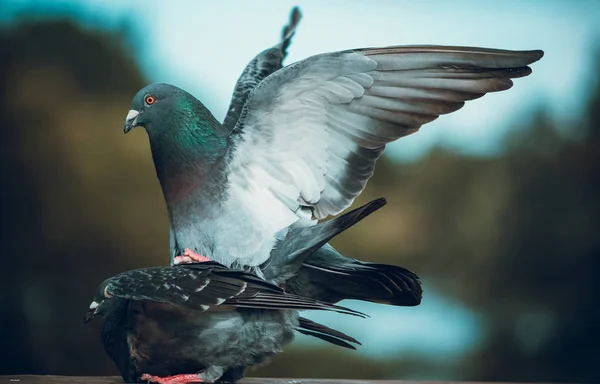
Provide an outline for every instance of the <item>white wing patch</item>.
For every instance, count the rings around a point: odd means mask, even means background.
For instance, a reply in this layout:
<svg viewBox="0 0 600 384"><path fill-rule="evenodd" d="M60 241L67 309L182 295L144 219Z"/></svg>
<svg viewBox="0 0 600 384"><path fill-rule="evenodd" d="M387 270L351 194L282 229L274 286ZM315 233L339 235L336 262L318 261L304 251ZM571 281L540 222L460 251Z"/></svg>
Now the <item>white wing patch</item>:
<svg viewBox="0 0 600 384"><path fill-rule="evenodd" d="M347 53L348 59L342 67L350 76L329 78L332 60L326 56L322 57L323 67L306 77L302 77L302 72L311 72L315 68L299 69L300 75L288 82L269 104L265 111L256 118L247 120L242 142L236 154L230 177L230 198L243 200L253 220L268 233L276 234L302 219L303 225L312 225L316 222L307 217L307 211L300 206L314 206L322 200L324 191L331 180L325 176L330 168L343 165L337 154L331 153L332 135L327 129L327 107L348 102L364 93L363 84L370 84L373 80L368 76L358 72L374 68L376 63L362 55ZM261 148L261 151L248 151L248 147ZM263 127L279 127L274 130Z"/></svg>

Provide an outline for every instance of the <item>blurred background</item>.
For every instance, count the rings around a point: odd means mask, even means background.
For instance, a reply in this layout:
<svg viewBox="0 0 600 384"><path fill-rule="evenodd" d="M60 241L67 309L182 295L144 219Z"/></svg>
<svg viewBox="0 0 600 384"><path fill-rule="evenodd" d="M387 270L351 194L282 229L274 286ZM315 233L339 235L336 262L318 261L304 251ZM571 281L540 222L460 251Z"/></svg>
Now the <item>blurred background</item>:
<svg viewBox="0 0 600 384"><path fill-rule="evenodd" d="M291 47L287 64L316 53L349 48L398 44L442 44L545 50L546 56L533 66L533 75L516 81L513 89L470 102L461 110L427 125L419 132L389 146L359 204L384 195L390 204L332 242L344 253L365 260L403 265L422 276L425 292L421 307L399 308L350 302L343 303L372 315L367 319L317 313L309 315L358 338L364 345L357 351L344 351L301 336L268 366L249 373L256 376L406 379L600 382L600 301L600 149L600 1L507 0L502 2L460 1L254 1L34 1L0 0L0 120L1 144L0 374L18 373L92 375L117 373L99 342L99 321L84 327L82 318L99 282L126 269L168 263L168 228L166 212L152 163L147 137L142 128L125 137L121 129L133 95L148 82L165 81L183 87L199 98L222 120L237 76L255 53L276 43L292 5L299 5L304 16Z"/></svg>

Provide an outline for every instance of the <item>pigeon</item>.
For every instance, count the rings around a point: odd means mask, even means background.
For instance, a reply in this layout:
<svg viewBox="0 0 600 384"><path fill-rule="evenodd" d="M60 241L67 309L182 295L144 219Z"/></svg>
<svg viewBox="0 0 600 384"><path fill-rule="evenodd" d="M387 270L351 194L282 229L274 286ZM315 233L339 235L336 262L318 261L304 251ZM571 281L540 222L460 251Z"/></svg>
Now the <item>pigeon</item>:
<svg viewBox="0 0 600 384"><path fill-rule="evenodd" d="M138 126L144 127L148 135L155 168L167 204L170 226L171 263L212 260L233 268L251 269L261 277L274 251L292 229L309 227L322 220L345 211L362 192L387 144L418 131L422 125L462 108L466 101L511 88L513 79L527 76L532 72L529 65L544 56L541 50L516 51L473 47L423 45L352 49L315 55L287 66L281 65L300 19L300 12L295 8L279 44L262 52L251 60L236 84L230 107L222 125L201 102L185 90L170 84L158 83L147 85L136 94L125 122L124 133ZM346 263L330 273L340 276L356 266L362 271L378 270L379 266L345 258L328 245L312 257L312 270L335 267L334 259Z"/></svg>
<svg viewBox="0 0 600 384"><path fill-rule="evenodd" d="M121 273L104 281L99 287L84 320L88 322L97 315L103 315L101 338L106 350L126 382L148 381L165 384L172 384L192 382L237 381L243 377L246 367L261 364L293 340L295 330L353 350L358 341L340 332L299 316L298 310L326 310L365 317L362 313L346 308L291 294L251 273L227 268L213 261L174 266L142 268Z"/></svg>
<svg viewBox="0 0 600 384"><path fill-rule="evenodd" d="M325 310L363 317L367 316L348 308L293 293L250 272L229 268L215 261L203 261L164 267L142 268L121 273L102 282L99 286L85 318L85 323L99 315L103 316L101 338L107 352L115 363L125 381L147 380L165 384L188 382L236 381L242 378L246 367L260 364L292 341L294 331L318 338L341 347L355 349L360 343L355 339L341 332L299 316L299 310ZM286 281L286 274L295 275L295 270L302 265L304 260L334 237L385 205L385 199L379 198L331 220L309 227L291 231L277 251L274 265L267 269L277 280ZM405 300L420 301L422 292L419 278L412 271L394 274L394 283L403 293Z"/></svg>

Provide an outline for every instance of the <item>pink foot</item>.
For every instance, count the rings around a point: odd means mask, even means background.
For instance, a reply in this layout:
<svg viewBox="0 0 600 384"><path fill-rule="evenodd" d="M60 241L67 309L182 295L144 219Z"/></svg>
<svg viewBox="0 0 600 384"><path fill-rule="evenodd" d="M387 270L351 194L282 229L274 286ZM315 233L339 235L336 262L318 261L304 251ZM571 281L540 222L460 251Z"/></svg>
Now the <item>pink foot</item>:
<svg viewBox="0 0 600 384"><path fill-rule="evenodd" d="M174 265L183 264L187 264L195 262L205 262L210 260L209 258L196 253L190 249L186 248L183 255L174 257Z"/></svg>
<svg viewBox="0 0 600 384"><path fill-rule="evenodd" d="M143 374L140 379L151 383L164 384L175 384L198 383L205 383L205 381L201 378L199 374L183 374L163 377L155 376L147 374Z"/></svg>

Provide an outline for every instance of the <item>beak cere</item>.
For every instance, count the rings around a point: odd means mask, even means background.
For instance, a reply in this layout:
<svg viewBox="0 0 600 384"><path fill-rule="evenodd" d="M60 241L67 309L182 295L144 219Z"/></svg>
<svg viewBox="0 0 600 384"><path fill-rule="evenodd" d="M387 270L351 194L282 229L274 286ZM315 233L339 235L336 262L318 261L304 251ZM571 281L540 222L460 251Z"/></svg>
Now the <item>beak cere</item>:
<svg viewBox="0 0 600 384"><path fill-rule="evenodd" d="M124 133L127 133L133 129L136 125L137 118L139 114L139 111L135 110L130 110L127 115L124 128Z"/></svg>

